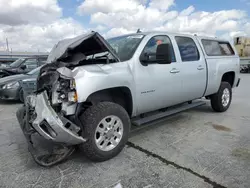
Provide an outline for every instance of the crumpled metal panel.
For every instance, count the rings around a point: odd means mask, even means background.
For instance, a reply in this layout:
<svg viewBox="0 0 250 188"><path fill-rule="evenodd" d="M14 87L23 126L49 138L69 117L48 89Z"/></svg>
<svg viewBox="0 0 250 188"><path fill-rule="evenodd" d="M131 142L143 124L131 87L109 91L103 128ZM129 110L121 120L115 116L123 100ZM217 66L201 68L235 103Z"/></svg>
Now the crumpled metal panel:
<svg viewBox="0 0 250 188"><path fill-rule="evenodd" d="M52 49L48 57L47 62L48 63L52 63L57 61L61 59L68 58L66 57L72 56L71 61L67 62L70 64L76 64L80 61L84 59L86 56L84 55L90 55L95 53L99 53L103 52L108 51L118 60L116 61L120 61L117 55L110 45L104 40L98 32L93 31L88 33L78 36L74 38L66 39L59 41ZM98 43L98 48L89 48L89 51L85 51L82 53L70 53L75 49L84 43L87 39L91 39L91 38Z"/></svg>
<svg viewBox="0 0 250 188"><path fill-rule="evenodd" d="M29 112L30 110L29 105L26 104L19 108L16 114L18 121L27 141L28 145L28 149L32 156L35 162L40 165L46 167L50 167L66 160L75 150L75 146L69 146L65 144L60 143L56 143L50 140L47 140L37 133L33 128L29 122L30 116Z"/></svg>
<svg viewBox="0 0 250 188"><path fill-rule="evenodd" d="M35 130L46 139L51 140L55 142L65 143L69 145L74 145L82 143L87 141L80 136L65 127L65 124L68 123L73 126L73 123L71 122L65 118L60 117L54 110L50 105L49 102L46 91L43 92L34 96L30 96L26 99L32 101L33 105L35 109L36 114L36 118L33 120L32 125ZM41 125L45 120L51 128L55 133L55 135L48 134L48 133L44 131L45 130L41 128Z"/></svg>

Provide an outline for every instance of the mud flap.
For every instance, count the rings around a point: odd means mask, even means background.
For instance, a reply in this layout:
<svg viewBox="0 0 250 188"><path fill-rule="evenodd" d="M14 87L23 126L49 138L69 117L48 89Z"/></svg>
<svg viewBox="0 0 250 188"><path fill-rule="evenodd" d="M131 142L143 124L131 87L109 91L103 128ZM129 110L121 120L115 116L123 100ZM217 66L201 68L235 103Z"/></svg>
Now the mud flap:
<svg viewBox="0 0 250 188"><path fill-rule="evenodd" d="M52 141L46 139L41 136L34 130L29 122L30 119L29 114L30 110L28 105L22 105L24 106L20 107L16 113L17 118L21 128L28 143L28 149L36 163L42 166L46 167L50 167L66 160L75 150L75 146L68 146L64 144L60 143L56 143Z"/></svg>

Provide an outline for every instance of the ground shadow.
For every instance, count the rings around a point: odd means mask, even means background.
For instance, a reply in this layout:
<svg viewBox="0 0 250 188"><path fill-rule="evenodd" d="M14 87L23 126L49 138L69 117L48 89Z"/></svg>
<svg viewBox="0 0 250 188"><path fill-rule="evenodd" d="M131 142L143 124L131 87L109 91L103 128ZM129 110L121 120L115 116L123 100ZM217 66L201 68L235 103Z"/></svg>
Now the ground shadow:
<svg viewBox="0 0 250 188"><path fill-rule="evenodd" d="M214 112L210 105L208 104L204 105L188 110L190 111L195 112L201 112L210 113L214 113Z"/></svg>
<svg viewBox="0 0 250 188"><path fill-rule="evenodd" d="M23 103L17 100L4 100L0 99L0 105L10 105L23 104Z"/></svg>
<svg viewBox="0 0 250 188"><path fill-rule="evenodd" d="M184 114L182 114L181 112L179 113L168 116L164 118L159 119L141 126L132 125L131 128L130 137L136 136L135 135L140 133L144 133L148 131L151 131L152 129L156 129L160 127L164 126L168 127L173 126L173 122L179 121L183 121L185 119L189 117Z"/></svg>

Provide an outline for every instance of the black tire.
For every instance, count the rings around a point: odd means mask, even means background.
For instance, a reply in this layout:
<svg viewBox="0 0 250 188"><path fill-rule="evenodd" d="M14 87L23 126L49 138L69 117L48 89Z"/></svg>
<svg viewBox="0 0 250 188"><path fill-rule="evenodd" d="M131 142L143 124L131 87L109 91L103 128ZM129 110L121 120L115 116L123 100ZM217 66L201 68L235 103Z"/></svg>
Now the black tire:
<svg viewBox="0 0 250 188"><path fill-rule="evenodd" d="M114 157L120 153L124 147L127 142L130 130L130 119L127 112L126 111L123 107L115 103L109 102L102 102L88 108L81 116L80 119L82 123L83 129L83 137L87 138L87 141L81 145L81 146L84 151L86 155L90 160L99 162L108 160ZM109 151L104 151L98 148L98 147L95 142L95 131L98 125L101 121L103 118L113 115L119 117L123 124L123 135L119 143L116 147Z"/></svg>
<svg viewBox="0 0 250 188"><path fill-rule="evenodd" d="M231 85L227 82L222 82L219 89L217 93L212 95L211 98L211 105L214 111L219 112L225 112L229 107L231 103L232 97L232 90ZM224 107L222 103L222 99L223 91L227 88L229 91L230 96L228 104L225 106Z"/></svg>
<svg viewBox="0 0 250 188"><path fill-rule="evenodd" d="M19 91L19 99L23 104L24 102L24 93L22 87Z"/></svg>

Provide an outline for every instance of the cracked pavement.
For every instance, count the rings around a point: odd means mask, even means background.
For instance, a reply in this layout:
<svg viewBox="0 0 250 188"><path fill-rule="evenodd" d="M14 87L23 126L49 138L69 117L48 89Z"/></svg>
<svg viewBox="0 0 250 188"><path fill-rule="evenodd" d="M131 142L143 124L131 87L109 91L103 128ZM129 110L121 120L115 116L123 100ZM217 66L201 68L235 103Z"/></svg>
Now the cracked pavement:
<svg viewBox="0 0 250 188"><path fill-rule="evenodd" d="M198 188L223 187L233 188L237 187L250 187L250 101L250 89L249 85L250 81L250 74L241 74L242 81L239 88L233 90L233 98L231 106L227 112L223 113L216 113L212 111L209 102L205 105L170 117L162 122L132 133L127 146L117 157L108 161L100 163L94 163L86 159L81 151L77 151L65 162L51 168L44 168L37 165L33 160L27 149L27 144L16 120L15 113L20 104L0 101L0 187L37 188L53 187L64 188L72 187L73 188L96 188L113 187L119 183L124 187L139 188L156 188L160 187L169 188L181 187L185 188L192 187Z"/></svg>

